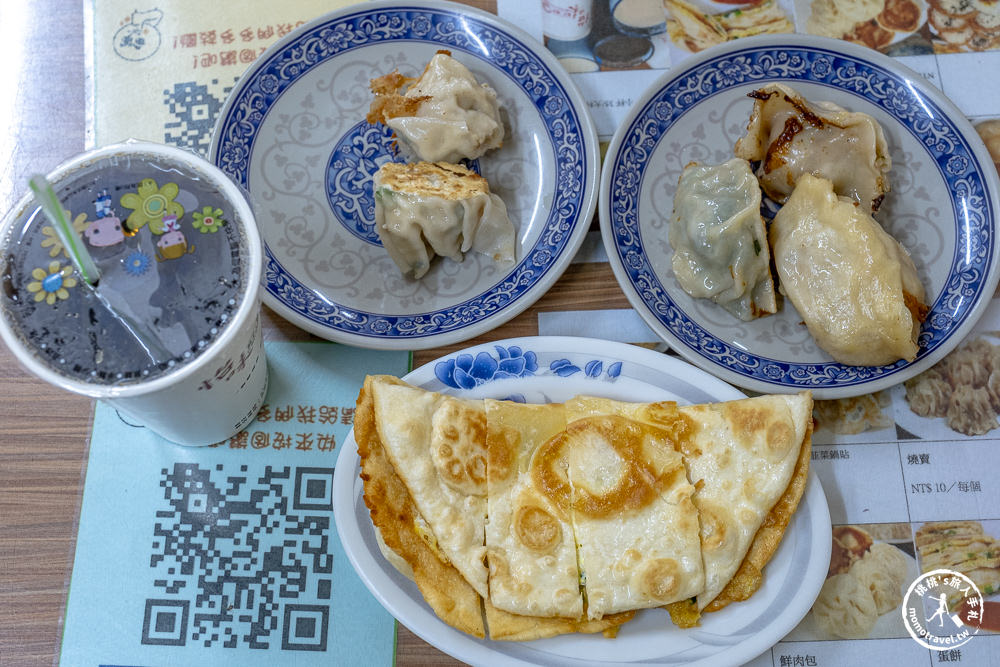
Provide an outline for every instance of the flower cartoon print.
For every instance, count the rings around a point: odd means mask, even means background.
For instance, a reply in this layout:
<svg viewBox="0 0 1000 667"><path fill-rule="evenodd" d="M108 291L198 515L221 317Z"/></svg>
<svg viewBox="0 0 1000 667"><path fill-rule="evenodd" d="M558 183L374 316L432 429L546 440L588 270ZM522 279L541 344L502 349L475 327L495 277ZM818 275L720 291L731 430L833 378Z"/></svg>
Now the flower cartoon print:
<svg viewBox="0 0 1000 667"><path fill-rule="evenodd" d="M148 224L151 232L158 235L163 234L165 230L163 220L165 215L172 215L178 218L184 215L184 208L174 200L180 190L176 183L169 182L159 187L154 179L147 178L142 180L136 192L129 192L122 196L121 205L126 208L133 209L125 221L126 232L130 235L134 234L140 229Z"/></svg>
<svg viewBox="0 0 1000 667"><path fill-rule="evenodd" d="M138 277L144 275L148 270L152 262L149 256L140 250L133 250L123 261L123 268L125 272L134 277Z"/></svg>
<svg viewBox="0 0 1000 667"><path fill-rule="evenodd" d="M62 252L68 259L68 255L62 242L54 228L50 224L42 227L41 231L44 238L41 242L41 247L49 249L49 257L55 257ZM79 213L76 218L72 220L72 226L78 234L83 234L88 224L86 213ZM68 210L64 210L67 219L71 219L72 215Z"/></svg>
<svg viewBox="0 0 1000 667"><path fill-rule="evenodd" d="M59 261L54 261L49 264L47 271L41 267L33 269L30 276L35 279L27 284L28 291L34 294L34 301L39 302L45 301L49 305L53 305L57 299L63 300L68 299L69 293L67 289L76 286L77 281L71 274L73 270L70 265L63 267Z"/></svg>
<svg viewBox="0 0 1000 667"><path fill-rule="evenodd" d="M220 208L214 208L210 206L204 206L201 212L197 211L192 212L193 221L192 226L202 233L215 233L225 224L225 220L222 218L223 212Z"/></svg>

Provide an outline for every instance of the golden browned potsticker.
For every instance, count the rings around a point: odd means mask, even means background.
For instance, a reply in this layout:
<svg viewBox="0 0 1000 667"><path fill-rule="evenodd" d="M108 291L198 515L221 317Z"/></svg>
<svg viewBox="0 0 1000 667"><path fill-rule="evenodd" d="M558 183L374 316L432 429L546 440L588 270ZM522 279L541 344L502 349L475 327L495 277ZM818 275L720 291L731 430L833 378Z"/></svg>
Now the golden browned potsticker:
<svg viewBox="0 0 1000 667"><path fill-rule="evenodd" d="M749 94L755 101L746 134L736 142L734 152L737 157L761 162L757 175L764 192L777 203L785 202L802 176L808 174L821 176L831 182L837 195L852 198L867 212L875 212L889 188L888 173L891 167L891 159L883 130L874 118L864 113L848 111L828 102L810 102L793 89L782 84L771 83Z"/></svg>

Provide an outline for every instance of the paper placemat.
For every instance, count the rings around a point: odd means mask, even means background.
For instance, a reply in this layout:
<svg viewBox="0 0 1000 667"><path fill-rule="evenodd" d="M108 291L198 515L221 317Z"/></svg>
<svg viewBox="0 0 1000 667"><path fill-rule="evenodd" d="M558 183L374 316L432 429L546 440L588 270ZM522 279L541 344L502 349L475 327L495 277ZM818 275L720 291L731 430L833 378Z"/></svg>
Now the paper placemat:
<svg viewBox="0 0 1000 667"><path fill-rule="evenodd" d="M248 0L236 4L180 0L157 4L139 4L117 0L93 0L89 8L89 112L89 144L103 145L131 138L163 142L207 154L216 117L234 83L267 47L306 21L353 3L348 0L299 0L277 3L264 0Z"/></svg>
<svg viewBox="0 0 1000 667"><path fill-rule="evenodd" d="M214 447L191 448L174 445L123 419L112 407L97 404L65 621L61 663L68 665L164 665L168 664L311 665L348 664L391 665L394 658L394 620L365 589L343 552L333 520L332 484L336 457L351 428L358 390L366 373L406 374L409 353L367 351L326 343L267 343L270 390L257 419L244 432Z"/></svg>

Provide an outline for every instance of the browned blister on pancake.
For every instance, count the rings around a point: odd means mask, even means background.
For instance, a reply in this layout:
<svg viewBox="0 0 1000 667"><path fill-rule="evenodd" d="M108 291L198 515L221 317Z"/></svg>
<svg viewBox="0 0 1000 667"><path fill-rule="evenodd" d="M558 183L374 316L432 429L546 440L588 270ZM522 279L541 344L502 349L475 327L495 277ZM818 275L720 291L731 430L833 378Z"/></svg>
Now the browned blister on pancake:
<svg viewBox="0 0 1000 667"><path fill-rule="evenodd" d="M787 525L785 510L778 510L771 525L765 524L795 478L797 466L803 483L809 460L801 464L811 438L811 396L807 392L796 396L765 396L724 403L680 408L698 426L692 436L702 454L686 458L691 481L703 481L693 499L702 519L702 547L706 570L706 590L698 596L698 608L705 609L737 575L743 563L747 563L734 587L745 591L759 586L759 572L764 566L746 558L755 542L762 558L770 558L769 548L776 546Z"/></svg>
<svg viewBox="0 0 1000 667"><path fill-rule="evenodd" d="M734 577L704 610L708 612L718 611L733 602L746 600L759 589L763 579L763 569L773 556L803 495L807 481L811 454L812 422L810 418L806 435L799 446L799 453L791 479L784 492L768 513L754 537L749 549Z"/></svg>
<svg viewBox="0 0 1000 667"><path fill-rule="evenodd" d="M464 495L485 497L487 492L486 473L486 435L485 415L483 411L465 409L457 401L445 401L434 414L432 425L431 456L442 482Z"/></svg>
<svg viewBox="0 0 1000 667"><path fill-rule="evenodd" d="M484 538L486 518L486 481L485 415L482 401L472 401L423 390L404 384L375 380L371 384L377 433L398 476L403 482L443 557L457 569L481 596L488 596Z"/></svg>

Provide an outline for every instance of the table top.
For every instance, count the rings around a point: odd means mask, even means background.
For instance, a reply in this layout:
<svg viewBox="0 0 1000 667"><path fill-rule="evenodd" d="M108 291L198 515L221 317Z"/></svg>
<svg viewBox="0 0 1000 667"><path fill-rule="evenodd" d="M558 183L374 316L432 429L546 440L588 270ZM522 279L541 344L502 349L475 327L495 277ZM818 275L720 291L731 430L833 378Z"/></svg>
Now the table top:
<svg viewBox="0 0 1000 667"><path fill-rule="evenodd" d="M0 346L0 382L6 397L0 404L0 663L7 666L55 663L61 640L62 618L71 570L93 410L92 400L55 390L22 369L5 346ZM49 0L0 7L0 50L4 52L8 93L0 98L0 150L6 158L0 166L0 211L9 210L24 193L24 184L32 173L49 171L64 159L83 150L86 144L84 15L82 3L59 3ZM537 304L491 333L453 347L416 351L413 365L418 366L451 350L499 338L538 334L537 313L563 309L579 310L629 307L607 264L574 264ZM398 666L429 664L459 664L399 625L397 643ZM317 339L291 325L264 307L265 340L307 341Z"/></svg>

